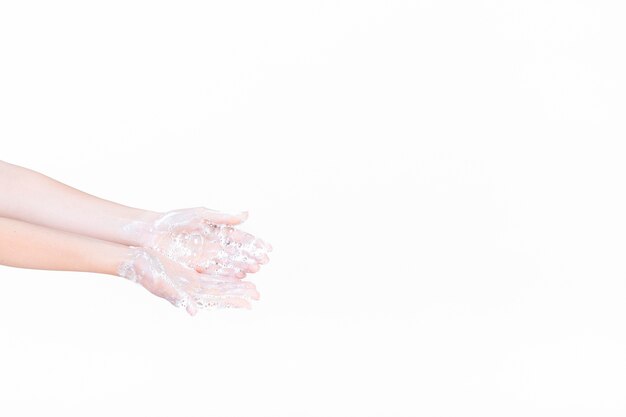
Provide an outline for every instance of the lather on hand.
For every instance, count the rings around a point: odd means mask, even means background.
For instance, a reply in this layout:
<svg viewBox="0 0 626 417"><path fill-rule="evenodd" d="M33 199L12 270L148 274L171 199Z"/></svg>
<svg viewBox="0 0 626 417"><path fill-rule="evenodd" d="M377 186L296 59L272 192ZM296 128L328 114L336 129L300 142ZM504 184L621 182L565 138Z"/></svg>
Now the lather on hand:
<svg viewBox="0 0 626 417"><path fill-rule="evenodd" d="M231 214L205 208L199 207L172 211L129 224L126 229L132 239L141 242L141 246L153 249L180 263L202 272L242 278L248 273L258 272L260 266L269 262L268 252L272 250L271 245L252 235L234 227L235 224L239 224L247 218L247 212Z"/></svg>
<svg viewBox="0 0 626 417"><path fill-rule="evenodd" d="M28 268L91 272L122 276L138 283L152 293L193 314L200 308L225 307L250 307L249 301L260 297L254 285L241 279L248 273L256 272L269 261L268 254L272 249L271 245L236 227L248 218L246 212L232 214L200 207L160 213L126 206L102 199L73 188L35 171L0 161L0 264Z"/></svg>

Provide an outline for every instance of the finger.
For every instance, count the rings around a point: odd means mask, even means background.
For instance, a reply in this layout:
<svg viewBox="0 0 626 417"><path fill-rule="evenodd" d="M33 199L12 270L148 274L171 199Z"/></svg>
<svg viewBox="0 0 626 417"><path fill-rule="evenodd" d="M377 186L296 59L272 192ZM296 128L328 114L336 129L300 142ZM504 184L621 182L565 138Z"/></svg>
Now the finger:
<svg viewBox="0 0 626 417"><path fill-rule="evenodd" d="M214 274L201 273L198 277L198 281L202 284L207 284L222 285L229 284L238 285L241 280L231 275L223 275L214 273Z"/></svg>
<svg viewBox="0 0 626 417"><path fill-rule="evenodd" d="M220 259L220 260L197 266L196 271L207 274L215 274L225 276L231 276L239 278L243 278L247 272L256 272L260 269L255 259L250 259L238 260Z"/></svg>
<svg viewBox="0 0 626 417"><path fill-rule="evenodd" d="M197 311L198 311L198 307L196 303L193 299L189 298L186 309L187 313L192 316L196 315Z"/></svg>
<svg viewBox="0 0 626 417"><path fill-rule="evenodd" d="M194 298L227 298L231 297L238 298L242 298L248 300L257 300L261 297L257 289L247 289L241 288L237 289L233 289L226 291L221 291L214 288L209 290L209 289L199 292L194 293Z"/></svg>
<svg viewBox="0 0 626 417"><path fill-rule="evenodd" d="M238 297L248 299L257 300L260 298L260 294L255 287L251 288L246 288L240 287L242 288L235 288L227 291L222 295L232 297Z"/></svg>
<svg viewBox="0 0 626 417"><path fill-rule="evenodd" d="M227 277L234 277L238 279L242 279L246 277L246 272L242 271L237 268L225 268L221 266L217 265L211 265L207 266L195 266L194 268L196 272L203 274L213 274L222 276Z"/></svg>
<svg viewBox="0 0 626 417"><path fill-rule="evenodd" d="M173 210L165 213L154 223L154 227L158 230L165 231L170 231L176 228L183 227L187 228L189 230L194 230L199 228L202 223L201 221L202 217L200 214L205 208L192 208L190 209Z"/></svg>
<svg viewBox="0 0 626 417"><path fill-rule="evenodd" d="M231 297L233 298L228 298L223 300L219 303L219 307L222 308L238 308L251 309L251 305L250 302L242 298L241 298Z"/></svg>
<svg viewBox="0 0 626 417"><path fill-rule="evenodd" d="M250 259L246 261L233 260L231 263L232 267L234 267L239 269L247 273L255 273L259 271L260 270L260 266L254 260Z"/></svg>
<svg viewBox="0 0 626 417"><path fill-rule="evenodd" d="M239 247L231 243L227 243L225 247L223 249L227 256L232 256L237 255L240 251Z"/></svg>
<svg viewBox="0 0 626 417"><path fill-rule="evenodd" d="M244 293L244 290L239 290L240 294L236 293L238 292L234 292L230 295L239 295L243 297L248 299L259 300L260 298L260 294L256 288L252 289L246 289Z"/></svg>
<svg viewBox="0 0 626 417"><path fill-rule="evenodd" d="M193 305L189 296L181 290L177 288L172 287L172 289L168 291L168 295L163 297L173 305L178 308L184 308L192 315L194 304Z"/></svg>
<svg viewBox="0 0 626 417"><path fill-rule="evenodd" d="M271 252L274 248L267 242L262 239L256 237L253 241L248 243L245 247L247 250L257 252Z"/></svg>
<svg viewBox="0 0 626 417"><path fill-rule="evenodd" d="M248 211L234 212L225 212L214 210L208 209L204 209L201 215L205 223L219 224L230 225L236 225L241 223L248 219Z"/></svg>
<svg viewBox="0 0 626 417"><path fill-rule="evenodd" d="M272 245L267 242L266 242L259 238L258 238L254 241L254 245L256 248L264 250L268 252L271 252L273 249Z"/></svg>
<svg viewBox="0 0 626 417"><path fill-rule="evenodd" d="M243 247L250 251L259 252L271 252L273 249L272 245L267 242L248 233L237 229L228 230L223 232L228 236L227 239L233 242L239 243Z"/></svg>
<svg viewBox="0 0 626 417"><path fill-rule="evenodd" d="M195 268L197 272L204 274L213 275L218 275L226 277L244 278L246 274L241 269L229 266L225 266L220 264L216 264L212 263L207 265L200 265Z"/></svg>
<svg viewBox="0 0 626 417"><path fill-rule="evenodd" d="M217 274L221 276L227 277L231 277L242 278L241 274L243 273L245 277L245 271L243 271L239 268L227 266L220 266L217 270Z"/></svg>
<svg viewBox="0 0 626 417"><path fill-rule="evenodd" d="M246 249L244 249L241 251L243 255L249 258L255 259L257 263L262 264L266 264L269 262L269 258L267 254L263 251L250 251Z"/></svg>
<svg viewBox="0 0 626 417"><path fill-rule="evenodd" d="M250 302L243 298L237 297L212 297L197 297L196 300L197 305L201 308L211 309L220 308L243 308L250 309L251 307Z"/></svg>
<svg viewBox="0 0 626 417"><path fill-rule="evenodd" d="M248 285L243 285L239 287L230 289L226 291L224 295L229 296L234 296L241 297L246 299L250 299L257 300L261 297L255 285L249 282L241 282Z"/></svg>
<svg viewBox="0 0 626 417"><path fill-rule="evenodd" d="M255 238L253 235L238 229L233 229L228 235L229 240L233 241L234 242L240 243L243 245L249 244L255 240Z"/></svg>
<svg viewBox="0 0 626 417"><path fill-rule="evenodd" d="M251 309L251 305L250 302L243 298L237 297L229 297L220 300L218 306L222 308L240 308Z"/></svg>
<svg viewBox="0 0 626 417"><path fill-rule="evenodd" d="M259 299L259 293L253 283L245 281L238 281L235 283L229 283L225 282L219 283L207 283L194 285L186 290L196 298L201 297L237 297L256 300Z"/></svg>
<svg viewBox="0 0 626 417"><path fill-rule="evenodd" d="M145 288L153 294L168 301L178 307L184 300L184 294L172 283L170 278L164 274L155 273L156 277L151 277L140 281L139 283Z"/></svg>
<svg viewBox="0 0 626 417"><path fill-rule="evenodd" d="M189 293L209 295L224 295L235 294L253 297L257 294L256 287L252 282L236 279L233 281L226 281L222 280L218 277L204 277L200 280L187 286L186 289Z"/></svg>
<svg viewBox="0 0 626 417"><path fill-rule="evenodd" d="M264 265L268 263L269 261L269 256L268 258L267 254L261 254L261 255L257 257L259 264Z"/></svg>

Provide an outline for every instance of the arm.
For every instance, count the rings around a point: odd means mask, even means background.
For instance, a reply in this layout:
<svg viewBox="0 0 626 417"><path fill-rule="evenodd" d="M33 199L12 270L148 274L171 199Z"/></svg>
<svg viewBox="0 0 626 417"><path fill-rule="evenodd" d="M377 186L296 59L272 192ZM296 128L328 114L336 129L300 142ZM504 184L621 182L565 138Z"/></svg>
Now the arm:
<svg viewBox="0 0 626 417"><path fill-rule="evenodd" d="M249 234L231 227L247 219L247 212L231 214L201 207L160 213L129 207L99 198L75 189L34 171L0 161L0 217L7 217L60 230L127 245L151 248L200 272L226 274L240 278L245 277L246 273L258 271L260 265L268 262L267 252L271 250L271 245Z"/></svg>
<svg viewBox="0 0 626 417"><path fill-rule="evenodd" d="M117 275L119 267L129 255L128 247L116 243L108 242L30 224L15 220L0 217L0 264L21 268L92 272L113 275Z"/></svg>
<svg viewBox="0 0 626 417"><path fill-rule="evenodd" d="M66 185L44 175L28 169L0 161L0 216L12 218L57 229L89 236L109 241L138 246L143 245L154 223L165 215L164 214L125 206L90 195ZM228 214L206 209L205 217L217 224L238 224L245 219L246 213Z"/></svg>

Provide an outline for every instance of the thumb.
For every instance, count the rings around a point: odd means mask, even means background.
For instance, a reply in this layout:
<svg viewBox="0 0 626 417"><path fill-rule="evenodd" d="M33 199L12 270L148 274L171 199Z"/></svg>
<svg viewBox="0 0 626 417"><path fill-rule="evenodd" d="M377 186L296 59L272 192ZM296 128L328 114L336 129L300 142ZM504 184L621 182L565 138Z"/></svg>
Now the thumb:
<svg viewBox="0 0 626 417"><path fill-rule="evenodd" d="M208 209L204 209L206 210L202 213L202 217L206 223L229 225L236 225L241 223L247 220L248 216L248 212L246 211L235 212L225 211L220 211Z"/></svg>
<svg viewBox="0 0 626 417"><path fill-rule="evenodd" d="M197 305L194 300L190 297L189 297L187 302L186 309L187 313L192 316L195 316L198 310Z"/></svg>
<svg viewBox="0 0 626 417"><path fill-rule="evenodd" d="M169 302L177 308L184 307L189 315L193 316L197 313L198 309L197 305L193 299L188 295L183 293L182 291L178 290L177 292L177 296L168 299Z"/></svg>

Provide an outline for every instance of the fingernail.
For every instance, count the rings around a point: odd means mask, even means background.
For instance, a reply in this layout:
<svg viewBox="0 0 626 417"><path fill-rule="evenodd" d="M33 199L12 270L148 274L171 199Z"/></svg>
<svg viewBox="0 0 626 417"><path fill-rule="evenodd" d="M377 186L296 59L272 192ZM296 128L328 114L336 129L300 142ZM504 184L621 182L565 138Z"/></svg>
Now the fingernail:
<svg viewBox="0 0 626 417"><path fill-rule="evenodd" d="M231 217L235 217L237 218L241 221L245 221L248 217L248 211L224 211L223 210L222 215L227 218Z"/></svg>

